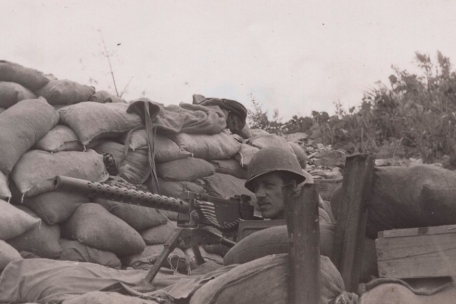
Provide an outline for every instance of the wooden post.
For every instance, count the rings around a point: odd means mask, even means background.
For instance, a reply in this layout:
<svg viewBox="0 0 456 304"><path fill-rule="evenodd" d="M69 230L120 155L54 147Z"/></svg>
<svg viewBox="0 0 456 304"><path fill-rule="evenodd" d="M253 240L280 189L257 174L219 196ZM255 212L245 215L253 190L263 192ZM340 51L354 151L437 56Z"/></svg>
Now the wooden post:
<svg viewBox="0 0 456 304"><path fill-rule="evenodd" d="M319 200L315 185L311 184L304 184L301 189L296 191L295 185L289 185L283 188L287 224L290 248L289 257L290 272L288 302L293 304L310 303L320 303L320 237L318 207Z"/></svg>
<svg viewBox="0 0 456 304"><path fill-rule="evenodd" d="M347 157L342 185L342 190L344 198L342 206L337 206L337 221L334 241L333 246L333 253L332 260L340 272L344 281L346 290L350 292L358 292L359 277L361 271L364 246L364 242L367 220L367 211L365 207L365 203L370 195L375 157L364 154L360 154Z"/></svg>

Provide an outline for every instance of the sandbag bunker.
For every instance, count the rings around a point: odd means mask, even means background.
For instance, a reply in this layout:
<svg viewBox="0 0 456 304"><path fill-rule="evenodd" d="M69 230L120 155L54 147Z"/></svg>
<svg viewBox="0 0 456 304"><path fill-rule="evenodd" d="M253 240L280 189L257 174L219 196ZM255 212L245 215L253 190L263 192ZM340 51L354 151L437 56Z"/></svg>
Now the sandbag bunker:
<svg viewBox="0 0 456 304"><path fill-rule="evenodd" d="M289 145L282 137L260 132L250 132L245 122L247 110L236 101L194 95L192 102L166 106L143 98L129 102L105 92L68 80L61 80L15 63L0 60L0 245L0 302L77 303L140 303L172 303L185 300L194 303L231 303L235 294L237 303L251 303L252 298L242 298L232 284L241 281L256 285L265 283L264 289L274 288L274 296L261 299L265 303L287 303L286 290L287 260L283 255L273 256L263 255L244 259L241 266L223 260L226 249L219 246L200 246L205 263L197 268L192 249L184 246L175 249L154 281L155 290L142 295L141 299L124 294L143 279L162 251L165 243L176 227L177 213L100 199L88 198L85 194L53 191L53 178L60 175L103 183L113 174L134 185L153 187L151 167L155 168L160 195L178 198L186 191L227 198L242 194L251 196L254 205L254 195L245 188L246 170L253 155L262 148L273 145ZM327 304L343 293L343 281L331 261L322 256L322 301ZM154 164L150 164L150 144L144 116L132 104L148 103L154 111L151 115L155 128L153 132ZM297 144L289 146L305 169L305 154ZM115 168L106 167L106 156L112 158ZM117 292L123 285L124 295ZM212 285L202 288L209 281Z"/></svg>

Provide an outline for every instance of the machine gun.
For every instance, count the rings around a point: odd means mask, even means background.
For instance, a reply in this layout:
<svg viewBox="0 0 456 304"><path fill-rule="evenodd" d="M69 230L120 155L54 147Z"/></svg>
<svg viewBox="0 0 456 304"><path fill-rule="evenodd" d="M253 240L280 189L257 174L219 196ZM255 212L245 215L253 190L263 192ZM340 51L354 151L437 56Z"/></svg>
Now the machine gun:
<svg viewBox="0 0 456 304"><path fill-rule="evenodd" d="M178 226L164 245L164 250L146 277L147 282L151 283L172 251L182 242L190 246L195 254L195 260L198 265L204 264L204 260L198 247L201 244L221 244L231 248L235 243L217 234L200 228L205 225L216 227L223 233L236 231L241 220L254 220L253 208L249 203L250 197L245 195L237 196L228 200L216 197L190 192L185 192L185 198L179 199L156 194L140 190L133 185L120 181L115 178L102 183L89 181L65 176L57 176L54 180L54 190L81 193L85 193L91 198L101 198L119 202L164 210L179 212Z"/></svg>

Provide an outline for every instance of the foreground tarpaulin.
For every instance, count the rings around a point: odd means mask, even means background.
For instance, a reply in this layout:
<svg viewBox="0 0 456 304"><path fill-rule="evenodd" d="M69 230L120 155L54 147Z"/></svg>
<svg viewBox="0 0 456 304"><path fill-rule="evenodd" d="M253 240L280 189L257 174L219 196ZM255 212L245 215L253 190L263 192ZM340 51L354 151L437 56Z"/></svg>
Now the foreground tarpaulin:
<svg viewBox="0 0 456 304"><path fill-rule="evenodd" d="M365 286L367 292L362 295L361 300L361 304L403 303L410 304L432 304L436 303L443 304L450 304L455 303L456 295L456 290L455 285L451 278L441 277L443 278L428 278L409 280L407 282L402 280L386 278L382 279L377 279L368 283Z"/></svg>
<svg viewBox="0 0 456 304"><path fill-rule="evenodd" d="M0 278L0 303L17 302L58 303L94 291L118 291L156 301L160 303L171 303L175 300L188 298L200 287L210 280L230 270L236 266L229 266L214 270L210 268L209 273L205 274L186 275L176 274L169 270L162 269L154 280L153 284L141 285L139 289L135 287L147 276L147 271L141 270L118 270L105 267L97 264L66 261L60 261L45 259L28 259L10 263L3 272Z"/></svg>

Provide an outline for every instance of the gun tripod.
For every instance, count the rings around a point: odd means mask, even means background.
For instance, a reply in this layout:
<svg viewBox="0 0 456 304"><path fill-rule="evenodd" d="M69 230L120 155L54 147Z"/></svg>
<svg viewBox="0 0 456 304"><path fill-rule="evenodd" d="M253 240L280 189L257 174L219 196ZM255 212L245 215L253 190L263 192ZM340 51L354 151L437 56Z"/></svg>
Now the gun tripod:
<svg viewBox="0 0 456 304"><path fill-rule="evenodd" d="M199 247L200 244L213 244L215 243L224 245L228 247L233 247L236 243L224 238L221 236L198 227L194 228L190 227L185 228L181 227L177 227L173 233L165 243L164 245L164 249L148 274L145 279L148 283L152 283L157 274L166 261L171 252L177 247L180 242L183 242L190 245L195 256L195 261L198 266L204 263L205 261L201 254Z"/></svg>

